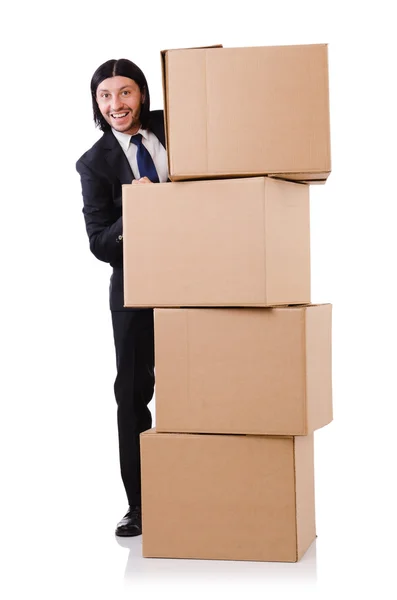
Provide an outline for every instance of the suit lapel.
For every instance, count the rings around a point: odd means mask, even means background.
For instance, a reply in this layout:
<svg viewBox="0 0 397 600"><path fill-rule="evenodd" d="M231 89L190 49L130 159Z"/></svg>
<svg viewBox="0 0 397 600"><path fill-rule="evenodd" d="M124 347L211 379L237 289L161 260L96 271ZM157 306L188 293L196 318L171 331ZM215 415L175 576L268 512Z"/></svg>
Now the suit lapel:
<svg viewBox="0 0 397 600"><path fill-rule="evenodd" d="M152 125L151 129L158 139L163 146L165 148L166 148L165 135L164 128L161 124L159 125L155 123L152 123Z"/></svg>
<svg viewBox="0 0 397 600"><path fill-rule="evenodd" d="M130 184L134 177L129 162L116 138L110 130L103 135L103 145L107 150L105 158L111 170L119 180L121 184Z"/></svg>
<svg viewBox="0 0 397 600"><path fill-rule="evenodd" d="M165 149L166 147L164 120L163 111L153 111L150 115L149 128L156 136Z"/></svg>

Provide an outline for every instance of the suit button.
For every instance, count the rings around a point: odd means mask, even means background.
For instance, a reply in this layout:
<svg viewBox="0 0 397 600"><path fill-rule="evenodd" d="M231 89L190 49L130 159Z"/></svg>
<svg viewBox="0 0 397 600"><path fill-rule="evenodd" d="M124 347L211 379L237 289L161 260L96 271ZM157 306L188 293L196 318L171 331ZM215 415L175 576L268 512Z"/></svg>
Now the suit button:
<svg viewBox="0 0 397 600"><path fill-rule="evenodd" d="M117 239L118 241L122 241L123 237L122 235L119 235Z"/></svg>

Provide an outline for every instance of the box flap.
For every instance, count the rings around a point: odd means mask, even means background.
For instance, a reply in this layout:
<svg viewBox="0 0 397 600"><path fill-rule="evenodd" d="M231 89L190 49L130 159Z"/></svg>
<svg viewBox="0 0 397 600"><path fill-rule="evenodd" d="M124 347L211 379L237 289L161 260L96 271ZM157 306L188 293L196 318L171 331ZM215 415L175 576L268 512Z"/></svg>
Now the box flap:
<svg viewBox="0 0 397 600"><path fill-rule="evenodd" d="M323 304L321 305L312 305L305 310L306 366L306 383L307 391L306 395L308 420L307 418L308 433L320 428L331 422L333 418L332 397L332 304Z"/></svg>
<svg viewBox="0 0 397 600"><path fill-rule="evenodd" d="M316 535L315 514L314 462L313 435L307 436L298 436L294 438L295 489L296 503L296 523L297 545L297 560L300 560L303 555L315 539Z"/></svg>
<svg viewBox="0 0 397 600"><path fill-rule="evenodd" d="M169 113L171 109L168 92L169 88L168 67L168 54L170 53L177 52L182 49L168 49L160 51L161 61L162 83L163 94L164 118L165 132L169 173L172 172L171 152L169 151L170 147ZM212 49L224 47L220 44L209 45L211 46L185 48L182 50L204 50L210 48ZM200 78L193 89L197 90L203 84ZM189 85L191 84L185 81L185 72L183 74L184 85ZM202 93L197 100L196 104L200 101ZM198 118L196 121L199 126L200 120ZM181 108L186 107L186 102ZM186 77L190 74L186 71ZM201 130L205 131L204 126Z"/></svg>
<svg viewBox="0 0 397 600"><path fill-rule="evenodd" d="M295 292L296 300L304 303L305 299L310 297L310 223L309 186L269 178L265 178L265 232L264 236L266 243L266 279L267 289L266 300L267 304L278 304L280 299L288 296L292 288ZM304 264L305 270L300 266Z"/></svg>

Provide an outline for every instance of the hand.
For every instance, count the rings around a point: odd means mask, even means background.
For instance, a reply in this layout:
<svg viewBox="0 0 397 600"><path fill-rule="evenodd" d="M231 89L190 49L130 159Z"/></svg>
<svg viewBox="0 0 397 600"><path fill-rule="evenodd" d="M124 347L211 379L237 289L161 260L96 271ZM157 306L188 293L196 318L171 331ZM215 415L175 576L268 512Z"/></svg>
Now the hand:
<svg viewBox="0 0 397 600"><path fill-rule="evenodd" d="M154 183L147 177L143 177L139 179L134 179L132 182L132 184L141 184Z"/></svg>

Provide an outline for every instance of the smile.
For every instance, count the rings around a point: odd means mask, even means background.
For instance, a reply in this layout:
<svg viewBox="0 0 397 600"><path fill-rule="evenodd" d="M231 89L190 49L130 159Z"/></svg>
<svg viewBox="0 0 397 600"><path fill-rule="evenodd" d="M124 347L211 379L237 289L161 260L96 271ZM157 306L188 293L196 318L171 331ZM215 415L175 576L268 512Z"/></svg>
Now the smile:
<svg viewBox="0 0 397 600"><path fill-rule="evenodd" d="M115 119L124 118L126 115L127 117L128 112L123 112L125 113L111 113L111 117Z"/></svg>

